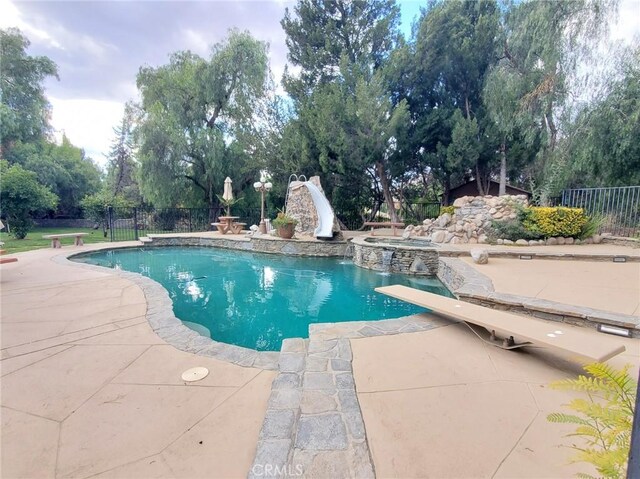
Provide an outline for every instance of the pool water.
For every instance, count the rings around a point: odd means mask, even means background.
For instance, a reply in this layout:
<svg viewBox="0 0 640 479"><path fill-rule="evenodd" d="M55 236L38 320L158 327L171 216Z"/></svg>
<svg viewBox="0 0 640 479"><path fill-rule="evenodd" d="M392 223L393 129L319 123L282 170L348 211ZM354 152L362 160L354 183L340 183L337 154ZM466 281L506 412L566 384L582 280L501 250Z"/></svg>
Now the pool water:
<svg viewBox="0 0 640 479"><path fill-rule="evenodd" d="M96 252L73 258L77 261L139 273L160 283L168 292L173 302L174 314L193 329L218 341L265 351L279 351L283 338L308 337L308 324L330 322L389 319L417 313L426 310L375 292L374 288L386 285L401 284L448 296L452 296L438 279L375 272L354 266L351 262L330 258L295 257L210 248L184 247L163 247L159 248L131 248Z"/></svg>

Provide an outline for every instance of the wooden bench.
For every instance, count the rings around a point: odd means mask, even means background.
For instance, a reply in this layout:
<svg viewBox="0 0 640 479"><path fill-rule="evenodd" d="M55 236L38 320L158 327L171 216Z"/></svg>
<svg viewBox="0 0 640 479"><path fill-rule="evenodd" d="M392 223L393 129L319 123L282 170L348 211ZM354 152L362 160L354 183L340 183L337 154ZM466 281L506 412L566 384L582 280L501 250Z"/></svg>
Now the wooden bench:
<svg viewBox="0 0 640 479"><path fill-rule="evenodd" d="M45 239L51 239L52 242L51 245L52 248L61 248L60 238L75 237L74 244L76 246L82 246L83 242L82 237L87 236L89 233L65 233L63 234L57 234L43 235L42 238Z"/></svg>
<svg viewBox="0 0 640 479"><path fill-rule="evenodd" d="M9 257L10 258L4 257L0 257L0 264L1 264L16 262L19 260L17 258ZM4 255L8 252L4 249L0 249L0 256ZM4 242L0 242L0 247L4 246Z"/></svg>
<svg viewBox="0 0 640 479"><path fill-rule="evenodd" d="M402 228L405 226L404 223L394 222L364 222L364 226L371 226L371 235L374 236L374 228L378 227L379 228L392 228L393 234L396 237L396 228Z"/></svg>
<svg viewBox="0 0 640 479"><path fill-rule="evenodd" d="M504 311L496 310L400 285L377 287L375 291L428 309L437 314L453 318L464 322L484 341L504 349L512 349L534 344L556 348L596 362L603 362L625 351L625 346L613 341L606 341L592 330L576 327L567 327L562 323L553 323ZM506 339L497 339L496 332L507 335ZM514 336L523 341L516 344Z"/></svg>

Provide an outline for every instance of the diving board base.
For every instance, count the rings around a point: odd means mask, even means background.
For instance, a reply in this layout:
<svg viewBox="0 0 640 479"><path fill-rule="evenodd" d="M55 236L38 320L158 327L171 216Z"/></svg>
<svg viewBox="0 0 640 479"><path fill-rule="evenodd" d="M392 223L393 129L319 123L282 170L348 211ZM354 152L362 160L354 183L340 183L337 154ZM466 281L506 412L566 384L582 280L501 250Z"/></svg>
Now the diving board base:
<svg viewBox="0 0 640 479"><path fill-rule="evenodd" d="M490 331L483 327L466 321L463 321L476 336L484 342L493 346L508 350L516 349L533 344L532 342L528 341L516 343L513 336L506 338L501 338L497 337L494 330Z"/></svg>

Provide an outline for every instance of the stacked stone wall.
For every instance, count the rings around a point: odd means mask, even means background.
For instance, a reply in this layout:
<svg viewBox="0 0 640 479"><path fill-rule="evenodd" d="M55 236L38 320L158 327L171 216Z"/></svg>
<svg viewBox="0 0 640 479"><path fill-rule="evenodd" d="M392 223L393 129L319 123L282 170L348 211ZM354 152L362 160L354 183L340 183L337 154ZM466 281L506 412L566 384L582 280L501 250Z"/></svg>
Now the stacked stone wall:
<svg viewBox="0 0 640 479"><path fill-rule="evenodd" d="M434 249L397 247L393 246L373 245L368 245L363 242L353 240L354 249L353 260L355 265L372 270L394 273L417 275L434 276L438 274L439 261L438 252Z"/></svg>
<svg viewBox="0 0 640 479"><path fill-rule="evenodd" d="M505 195L497 197L488 195L486 196L466 196L455 200L454 205L455 211L453 215L446 213L435 219L426 219L421 226L408 229L409 233L405 232L405 236L428 236L433 243L449 243L453 244L466 243L487 243L492 221L516 219L518 207L528 206L528 199L526 195Z"/></svg>
<svg viewBox="0 0 640 479"><path fill-rule="evenodd" d="M286 240L262 236L239 239L214 238L194 236L159 236L151 235L151 241L146 243L149 246L202 246L241 250L265 253L274 253L299 256L344 257L347 246L346 241L337 241L329 242L313 240Z"/></svg>

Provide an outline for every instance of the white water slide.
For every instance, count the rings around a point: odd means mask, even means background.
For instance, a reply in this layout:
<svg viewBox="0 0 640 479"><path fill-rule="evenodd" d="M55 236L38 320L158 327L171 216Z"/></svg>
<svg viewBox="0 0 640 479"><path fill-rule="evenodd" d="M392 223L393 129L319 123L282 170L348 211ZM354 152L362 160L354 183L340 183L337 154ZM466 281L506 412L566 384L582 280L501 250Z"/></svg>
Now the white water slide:
<svg viewBox="0 0 640 479"><path fill-rule="evenodd" d="M314 237L332 238L333 234L334 214L329 202L323 193L319 190L317 186L309 181L304 182L304 183L311 195L318 217L318 224L314 232Z"/></svg>

